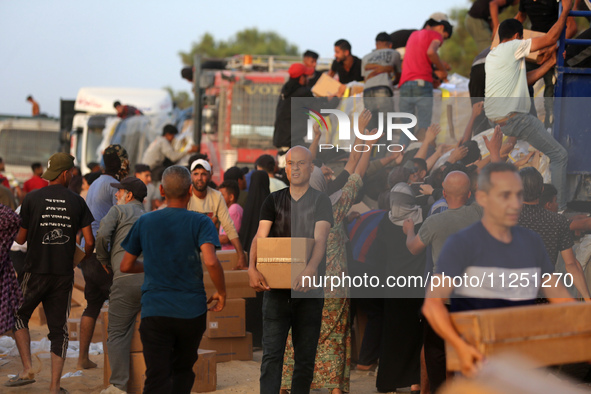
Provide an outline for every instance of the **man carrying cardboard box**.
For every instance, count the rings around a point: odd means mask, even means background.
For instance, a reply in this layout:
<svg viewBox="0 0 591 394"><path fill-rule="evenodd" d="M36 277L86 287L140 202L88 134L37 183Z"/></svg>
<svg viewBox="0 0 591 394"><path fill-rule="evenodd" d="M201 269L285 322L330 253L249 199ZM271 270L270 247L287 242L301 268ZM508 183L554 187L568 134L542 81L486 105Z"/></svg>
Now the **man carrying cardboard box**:
<svg viewBox="0 0 591 394"><path fill-rule="evenodd" d="M451 312L495 308L534 304L541 283L550 277L543 291L551 303L573 301L562 284L550 276L554 270L540 236L530 230L517 226L523 200L523 186L516 168L509 163L491 163L481 171L478 180L477 202L483 209L482 220L449 237L440 254L422 310L434 331L454 347L460 359L462 373L469 376L476 372L483 357L481 353L459 336L451 322L450 315L443 303L451 294ZM518 278L517 285L509 283L514 277ZM479 286L474 279L483 279ZM463 279L459 287L458 278Z"/></svg>
<svg viewBox="0 0 591 394"><path fill-rule="evenodd" d="M303 276L312 277L319 274L323 275L325 268L327 238L333 222L331 202L328 196L310 187L309 182L314 167L311 152L302 146L295 146L286 153L286 171L291 187L270 194L263 204L258 229L250 248L250 261L249 274L251 287L258 291L265 291L263 305L263 357L261 366L260 393L278 393L281 385L283 358L288 333L291 327L295 362L291 388L293 393L302 393L309 392L314 372L314 365L321 324L323 303L322 290L304 287ZM290 290L270 289L264 277L256 268L257 254L257 239L268 237L294 237L313 238L315 242L310 259L301 274L294 279L292 287L294 298Z"/></svg>
<svg viewBox="0 0 591 394"><path fill-rule="evenodd" d="M130 349L135 319L141 308L141 289L144 279L144 275L123 274L120 270L120 263L125 253L121 243L126 237L134 223L145 213L142 202L147 195L147 188L143 181L135 177L128 177L117 183L110 183L116 189L117 205L113 206L102 220L97 234L96 247L97 259L105 266L112 270L114 275L109 297L108 337L107 341L109 362L112 371L109 382L110 386L100 394L113 394L126 392L130 366Z"/></svg>
<svg viewBox="0 0 591 394"><path fill-rule="evenodd" d="M185 167L171 166L164 171L160 190L167 200L167 208L145 214L136 221L122 245L126 252L120 264L120 271L126 273L145 273L144 283L142 287L142 315L140 331L146 368L145 393L190 393L195 377L193 366L198 358L198 347L206 327L207 301L203 283L203 272L199 254L200 250L212 281L217 291L210 299L219 301L209 310L220 311L225 306L226 293L223 270L215 254L215 247L220 245L217 232L211 220L201 214L188 211L187 206L191 196L191 175ZM143 263L136 260L142 252L144 257Z"/></svg>

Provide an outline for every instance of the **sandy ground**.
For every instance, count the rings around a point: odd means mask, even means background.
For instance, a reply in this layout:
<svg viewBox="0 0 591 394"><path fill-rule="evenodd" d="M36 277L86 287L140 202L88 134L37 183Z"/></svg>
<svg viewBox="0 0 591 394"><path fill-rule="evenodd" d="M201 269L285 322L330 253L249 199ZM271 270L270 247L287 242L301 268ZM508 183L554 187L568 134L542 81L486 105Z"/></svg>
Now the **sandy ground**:
<svg viewBox="0 0 591 394"><path fill-rule="evenodd" d="M217 393L223 394L230 393L259 393L259 385L260 363L262 355L261 350L254 353L254 361L234 361L217 364ZM61 386L73 394L99 393L103 388L103 354L95 356L90 356L91 360L98 364L98 368L83 371L83 376L62 379ZM41 369L36 378L36 383L18 388L9 388L0 386L0 393L14 394L43 393L48 392L50 377L50 358L40 358L34 361L34 368ZM351 377L351 393L375 393L375 373L370 373L353 371ZM5 360L9 360L7 364L0 366L0 384L4 383L8 379L7 375L20 373L22 365L19 357L1 357ZM48 332L46 326L31 326L31 340L36 341L41 340ZM77 358L67 358L64 369L63 374L76 371ZM328 390L315 390L314 393L328 393Z"/></svg>

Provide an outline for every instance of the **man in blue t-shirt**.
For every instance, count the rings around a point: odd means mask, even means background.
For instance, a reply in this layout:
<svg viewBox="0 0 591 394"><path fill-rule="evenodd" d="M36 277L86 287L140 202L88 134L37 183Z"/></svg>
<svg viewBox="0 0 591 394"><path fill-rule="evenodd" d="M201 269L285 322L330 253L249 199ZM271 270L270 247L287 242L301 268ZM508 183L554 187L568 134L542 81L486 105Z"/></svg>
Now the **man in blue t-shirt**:
<svg viewBox="0 0 591 394"><path fill-rule="evenodd" d="M437 334L454 347L460 359L462 373L469 376L476 372L476 363L484 358L480 352L461 338L454 328L444 301L451 296L451 311L460 311L528 305L535 302L543 275L552 274L554 270L541 238L533 231L517 226L523 200L523 186L517 170L511 163L491 163L482 170L478 179L477 202L484 210L482 220L449 237L440 254L435 274L429 287L423 308L423 313ZM573 301L562 284L553 280L543 290L550 302L564 302ZM514 278L518 278L516 288L509 285ZM449 277L457 279L450 283ZM462 278L461 286L457 277Z"/></svg>
<svg viewBox="0 0 591 394"><path fill-rule="evenodd" d="M220 246L218 235L212 221L206 215L186 210L191 196L191 175L185 167L171 166L164 171L160 191L167 200L167 208L142 215L135 223L122 244L126 252L120 265L120 272L135 273L145 272L141 301L142 307L140 332L146 368L145 392L190 393L195 377L192 368L198 358L197 350L206 326L207 301L203 283L203 272L199 254L201 250L206 266L217 291L209 301L218 300L210 310L221 311L225 304L226 293L223 270L215 254L215 248ZM136 260L142 252L144 257L143 263Z"/></svg>

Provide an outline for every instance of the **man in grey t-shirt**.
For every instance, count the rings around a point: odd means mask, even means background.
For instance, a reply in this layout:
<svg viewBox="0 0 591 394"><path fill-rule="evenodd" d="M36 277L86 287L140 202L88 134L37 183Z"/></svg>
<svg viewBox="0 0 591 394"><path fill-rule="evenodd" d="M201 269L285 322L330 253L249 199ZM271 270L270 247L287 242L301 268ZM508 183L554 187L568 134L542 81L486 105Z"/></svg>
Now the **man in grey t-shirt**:
<svg viewBox="0 0 591 394"><path fill-rule="evenodd" d="M376 49L362 58L362 74L365 80L363 95L365 108L370 110L373 116L368 127L369 131L379 126L379 118L378 113L384 113L394 111L393 86L393 76L398 80L401 74L401 60L400 55L397 51L392 49L392 42L389 34L382 32L377 35L376 40ZM386 132L383 132L382 136L378 142L384 144ZM381 156L385 155L386 150L380 150Z"/></svg>

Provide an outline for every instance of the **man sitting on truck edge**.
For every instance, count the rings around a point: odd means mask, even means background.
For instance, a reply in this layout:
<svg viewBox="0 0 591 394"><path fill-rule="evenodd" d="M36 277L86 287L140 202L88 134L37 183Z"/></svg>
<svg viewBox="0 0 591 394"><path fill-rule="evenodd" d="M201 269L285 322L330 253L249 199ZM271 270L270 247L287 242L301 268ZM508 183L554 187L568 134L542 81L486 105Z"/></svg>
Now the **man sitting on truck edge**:
<svg viewBox="0 0 591 394"><path fill-rule="evenodd" d="M117 116L123 119L134 116L139 115L143 115L142 111L130 105L123 105L118 101L114 101L113 106L117 112Z"/></svg>

